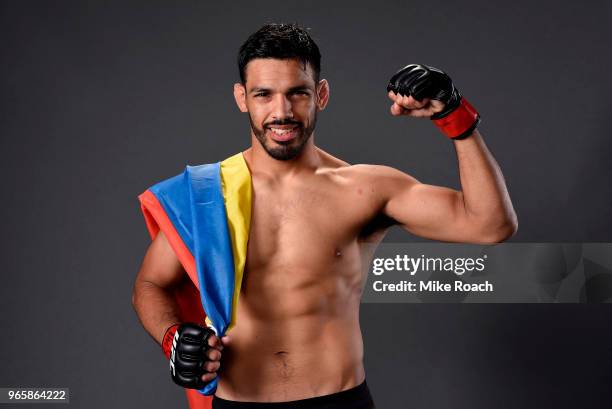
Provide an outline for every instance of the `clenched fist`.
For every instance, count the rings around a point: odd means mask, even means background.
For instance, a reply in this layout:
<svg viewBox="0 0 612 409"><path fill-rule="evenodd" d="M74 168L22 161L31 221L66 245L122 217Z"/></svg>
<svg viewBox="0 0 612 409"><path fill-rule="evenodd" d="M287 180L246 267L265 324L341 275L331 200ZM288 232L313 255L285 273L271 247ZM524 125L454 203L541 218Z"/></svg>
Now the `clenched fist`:
<svg viewBox="0 0 612 409"><path fill-rule="evenodd" d="M387 87L388 96L393 102L390 111L393 116L405 115L415 117L430 117L442 131L449 137L453 139L461 139L470 135L479 123L480 117L476 111L461 95L448 75L437 68L419 64L410 64L403 68L392 76Z"/></svg>
<svg viewBox="0 0 612 409"><path fill-rule="evenodd" d="M192 323L175 324L167 330L163 340L162 346L169 359L171 376L175 383L185 388L202 389L205 385L216 377L216 373L220 366L221 352L223 348L223 344L212 329Z"/></svg>

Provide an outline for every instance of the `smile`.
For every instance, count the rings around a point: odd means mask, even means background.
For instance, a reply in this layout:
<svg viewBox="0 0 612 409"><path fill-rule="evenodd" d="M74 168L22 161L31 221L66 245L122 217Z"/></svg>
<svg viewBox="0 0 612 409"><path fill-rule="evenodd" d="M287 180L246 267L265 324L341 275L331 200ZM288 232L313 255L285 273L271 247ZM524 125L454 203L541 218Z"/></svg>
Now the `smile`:
<svg viewBox="0 0 612 409"><path fill-rule="evenodd" d="M276 141L283 142L293 139L297 135L297 131L298 127L296 126L292 128L285 128L269 127L268 129L271 133L272 139Z"/></svg>

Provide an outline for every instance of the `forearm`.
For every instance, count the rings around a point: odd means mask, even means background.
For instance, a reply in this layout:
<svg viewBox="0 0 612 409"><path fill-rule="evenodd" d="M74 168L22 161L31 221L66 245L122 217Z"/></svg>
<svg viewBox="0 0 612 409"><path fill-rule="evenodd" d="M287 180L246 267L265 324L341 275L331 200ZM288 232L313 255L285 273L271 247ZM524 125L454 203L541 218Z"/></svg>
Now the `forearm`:
<svg viewBox="0 0 612 409"><path fill-rule="evenodd" d="M497 163L487 147L480 133L476 130L470 137L454 142L458 159L461 185L463 206L467 216L476 225L482 226L483 230L489 234L494 235L509 236L515 232L517 224L516 215L513 208L503 175Z"/></svg>
<svg viewBox="0 0 612 409"><path fill-rule="evenodd" d="M165 331L172 325L181 321L179 315L179 310L172 292L148 281L137 279L134 288L132 303L137 314L144 328L153 338L157 342L161 345Z"/></svg>

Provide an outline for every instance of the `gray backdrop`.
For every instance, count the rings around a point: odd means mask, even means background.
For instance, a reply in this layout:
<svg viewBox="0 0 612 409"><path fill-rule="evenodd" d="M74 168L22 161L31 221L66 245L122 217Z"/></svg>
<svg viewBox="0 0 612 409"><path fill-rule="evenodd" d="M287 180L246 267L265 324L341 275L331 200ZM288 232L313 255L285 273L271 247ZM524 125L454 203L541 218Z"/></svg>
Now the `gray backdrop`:
<svg viewBox="0 0 612 409"><path fill-rule="evenodd" d="M236 108L230 91L237 76L234 56L248 35L267 21L297 21L309 27L323 54L323 76L331 83L331 101L318 123L317 142L322 148L352 163L382 163L399 168L428 183L459 187L453 146L426 120L391 117L384 87L391 74L406 63L420 62L444 68L483 116L481 131L503 170L521 223L514 241L612 241L610 112L612 10L609 2L503 2L477 1L455 2L423 1L365 2L157 2L0 2L0 92L2 256L0 386L70 387L72 408L182 407L184 393L170 382L164 357L140 325L130 303L132 284L149 241L136 197L151 184L180 172L185 165L218 161L248 146L248 121ZM379 408L608 408L612 334L609 305L508 305L364 304L361 313L366 349L367 379ZM420 241L398 229L386 241Z"/></svg>

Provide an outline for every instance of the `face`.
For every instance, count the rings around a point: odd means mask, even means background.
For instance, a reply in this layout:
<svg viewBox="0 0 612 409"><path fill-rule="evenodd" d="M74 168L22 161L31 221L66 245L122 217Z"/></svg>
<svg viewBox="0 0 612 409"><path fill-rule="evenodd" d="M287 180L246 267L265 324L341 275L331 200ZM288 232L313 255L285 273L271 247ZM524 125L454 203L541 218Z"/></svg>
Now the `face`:
<svg viewBox="0 0 612 409"><path fill-rule="evenodd" d="M315 84L313 71L308 63L305 67L299 60L261 59L253 59L246 65L246 84L234 84L234 95L241 112L248 112L252 133L263 148L272 158L279 160L291 160L301 153L314 132L318 111L323 109L327 103L329 90L326 79Z"/></svg>

